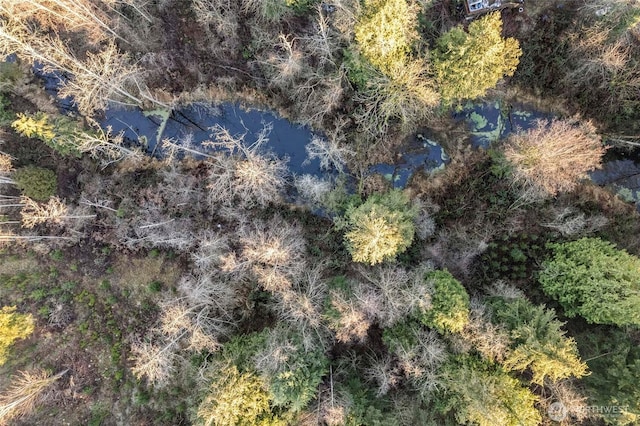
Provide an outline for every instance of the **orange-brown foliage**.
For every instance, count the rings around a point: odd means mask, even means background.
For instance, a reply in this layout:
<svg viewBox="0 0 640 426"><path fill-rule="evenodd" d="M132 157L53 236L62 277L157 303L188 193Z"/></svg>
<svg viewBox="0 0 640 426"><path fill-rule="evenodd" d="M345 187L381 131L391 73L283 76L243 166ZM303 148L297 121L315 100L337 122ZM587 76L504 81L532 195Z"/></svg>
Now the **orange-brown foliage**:
<svg viewBox="0 0 640 426"><path fill-rule="evenodd" d="M601 167L601 159L606 150L600 139L595 133L595 127L589 122L576 123L572 120L553 120L550 122L538 121L536 126L528 131L519 133L511 137L507 143L504 152L507 159L514 167L514 176L516 180L527 186L542 190L550 195L573 190L580 179L587 177L587 172Z"/></svg>

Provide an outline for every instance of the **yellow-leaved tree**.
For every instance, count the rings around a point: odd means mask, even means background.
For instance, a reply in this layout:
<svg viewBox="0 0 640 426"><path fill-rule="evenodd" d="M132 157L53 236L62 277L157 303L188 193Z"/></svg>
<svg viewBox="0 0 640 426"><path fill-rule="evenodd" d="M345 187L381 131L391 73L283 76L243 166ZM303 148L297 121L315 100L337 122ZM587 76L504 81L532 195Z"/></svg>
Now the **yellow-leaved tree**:
<svg viewBox="0 0 640 426"><path fill-rule="evenodd" d="M406 0L364 0L363 10L355 25L355 48L347 53L348 78L360 89L357 97L362 107L356 115L362 129L366 132L374 134L384 134L391 118L397 118L405 128L410 128L429 114L438 103L440 99L433 82L428 76L428 62L412 54L412 44L418 39L417 26L417 17L418 9L413 3Z"/></svg>
<svg viewBox="0 0 640 426"><path fill-rule="evenodd" d="M412 43L417 39L416 24L416 10L408 4L406 0L366 0L363 16L359 19L355 29L355 39L362 55L373 65L386 75L390 75L398 66L407 63Z"/></svg>
<svg viewBox="0 0 640 426"><path fill-rule="evenodd" d="M516 69L522 52L516 39L502 37L502 24L500 13L492 13L470 24L466 33L462 27L456 27L439 37L433 56L433 63L439 88L442 98L449 102L461 99L473 99L484 95L488 89L493 88L503 76L512 76Z"/></svg>
<svg viewBox="0 0 640 426"><path fill-rule="evenodd" d="M389 260L394 259L396 255L405 251L410 245L413 240L415 231L414 220L417 211L410 205L408 197L402 192L397 189L384 194L375 194L368 198L366 202L357 207L348 209L345 216L345 226L348 230L345 235L345 243L355 262L361 262L373 265Z"/></svg>
<svg viewBox="0 0 640 426"><path fill-rule="evenodd" d="M213 383L209 392L199 407L197 414L197 424L209 426L224 426L257 424L272 425L278 425L271 412L270 403L271 398L262 379L254 374L250 373L242 373L238 371L237 367L232 365L219 371Z"/></svg>
<svg viewBox="0 0 640 426"><path fill-rule="evenodd" d="M4 306L0 311L0 365L2 365L6 362L9 348L16 340L28 337L34 331L34 320L31 314L24 314L16 313L16 306Z"/></svg>

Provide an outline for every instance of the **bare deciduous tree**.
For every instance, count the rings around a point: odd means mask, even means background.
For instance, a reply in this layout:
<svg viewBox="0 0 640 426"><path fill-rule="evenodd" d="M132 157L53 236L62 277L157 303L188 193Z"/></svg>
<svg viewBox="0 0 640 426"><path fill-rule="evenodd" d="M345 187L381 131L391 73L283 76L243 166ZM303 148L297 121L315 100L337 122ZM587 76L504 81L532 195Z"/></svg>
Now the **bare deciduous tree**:
<svg viewBox="0 0 640 426"><path fill-rule="evenodd" d="M192 5L198 22L213 35L218 43L218 48L214 49L214 54L218 52L229 54L236 54L241 51L240 47L241 41L238 33L239 19L239 2L231 0L193 0Z"/></svg>
<svg viewBox="0 0 640 426"><path fill-rule="evenodd" d="M144 155L140 149L136 148L129 148L123 145L123 134L113 134L110 126L104 129L96 122L89 118L88 120L92 127L91 131L78 131L73 133L70 137L75 147L82 153L87 153L92 157L101 162L104 167L115 162L126 159L134 163L141 161Z"/></svg>
<svg viewBox="0 0 640 426"><path fill-rule="evenodd" d="M469 321L461 332L459 336L454 336L453 339L456 346L464 351L474 349L490 361L499 362L503 361L509 351L510 338L508 332L502 327L491 322L491 315L486 306L477 299L471 299L470 306Z"/></svg>
<svg viewBox="0 0 640 426"><path fill-rule="evenodd" d="M23 228L32 228L39 224L44 223L60 224L64 220L90 219L95 217L95 215L79 215L69 214L69 208L57 197L51 197L46 204L40 204L28 197L22 196L20 200L24 206L21 211L21 220Z"/></svg>
<svg viewBox="0 0 640 426"><path fill-rule="evenodd" d="M335 332L337 341L345 343L352 342L364 342L367 338L368 331L373 322L373 318L370 317L364 312L356 301L348 298L339 291L330 291L330 300L331 308L337 313L336 318L330 318L329 327Z"/></svg>
<svg viewBox="0 0 640 426"><path fill-rule="evenodd" d="M294 182L295 188L297 189L298 193L305 202L313 204L320 204L324 201L325 197L331 190L333 185L330 181L309 174L305 174L300 176L296 176Z"/></svg>
<svg viewBox="0 0 640 426"><path fill-rule="evenodd" d="M8 15L17 21L24 22L35 20L44 28L55 31L63 28L68 31L83 31L95 42L103 40L107 36L118 37L112 29L112 24L109 17L98 7L101 1L93 2L82 0L5 0L0 8L0 12Z"/></svg>
<svg viewBox="0 0 640 426"><path fill-rule="evenodd" d="M573 379L567 379L554 382L549 382L545 383L545 391L541 401L541 405L543 410L549 406L552 402L560 402L564 407L568 415L577 422L586 420L592 416L592 412L589 408L588 403L588 398L581 394L580 390ZM545 392L548 388L549 393Z"/></svg>
<svg viewBox="0 0 640 426"><path fill-rule="evenodd" d="M321 265L313 268L304 274L302 278L294 282L292 288L281 292L277 293L275 299L275 310L283 320L287 321L302 330L310 329L317 330L323 326L323 318L324 304L327 296L328 286L322 278L323 267Z"/></svg>
<svg viewBox="0 0 640 426"><path fill-rule="evenodd" d="M4 175L9 173L13 171L12 158L11 156L5 153L0 152L0 174Z"/></svg>
<svg viewBox="0 0 640 426"><path fill-rule="evenodd" d="M197 268L203 272L210 270L212 268L221 264L223 257L229 250L229 243L227 235L210 231L205 231L197 237L198 243L198 248L191 253L191 258Z"/></svg>
<svg viewBox="0 0 640 426"><path fill-rule="evenodd" d="M346 87L346 72L337 59L345 45L344 40L329 22L329 18L322 10L322 6L318 5L315 21L300 35L295 37L281 32L274 34L266 30L254 30L254 39L261 40L257 44L264 47L257 54L256 64L260 66L270 86L279 91L291 101L292 107L289 112L295 120L311 126L319 126L340 107Z"/></svg>
<svg viewBox="0 0 640 426"><path fill-rule="evenodd" d="M608 220L604 215L599 215L587 217L584 213L577 211L569 206L561 209L557 209L554 213L554 218L550 221L541 224L542 226L556 230L565 236L584 235L589 234L607 225Z"/></svg>
<svg viewBox="0 0 640 426"><path fill-rule="evenodd" d="M179 250L185 250L195 245L195 238L193 228L193 221L184 217L170 217L165 210L161 196L151 188L151 195L140 200L140 209L135 216L120 221L116 229L116 234L121 244L130 249L137 249L143 247L166 247Z"/></svg>
<svg viewBox="0 0 640 426"><path fill-rule="evenodd" d="M305 267L304 255L306 248L306 243L299 225L284 221L281 217L277 216L266 222L255 222L251 224L243 224L238 231L242 250L239 262L234 265L234 270L249 268L264 288L269 291L278 292L290 289L293 281L299 278L304 271Z"/></svg>
<svg viewBox="0 0 640 426"><path fill-rule="evenodd" d="M131 371L139 378L145 377L149 382L162 386L167 384L176 368L176 363L181 359L180 350L185 349L198 352L204 350L214 352L220 348L220 339L229 335L236 328L235 312L243 302L237 297L238 282L230 281L221 276L207 273L196 275L187 275L182 278L178 286L179 297L162 302L159 325L151 330L143 341L135 341L131 346L133 366Z"/></svg>
<svg viewBox="0 0 640 426"><path fill-rule="evenodd" d="M268 140L271 125L267 125L257 136L256 141L250 145L244 144L244 135L234 137L228 130L218 126L213 129L213 141L203 143L203 145L218 149L224 149L228 154L218 153L217 161L211 162L209 177L210 199L212 203L248 207L264 207L279 200L285 184L285 177L288 171L285 161L267 152L263 152L263 146Z"/></svg>
<svg viewBox="0 0 640 426"><path fill-rule="evenodd" d="M340 141L335 138L327 139L314 135L309 143L305 147L307 154L309 160L319 159L321 168L327 170L334 168L340 173L343 173L346 165L346 159L354 154L354 152L345 146L340 144Z"/></svg>
<svg viewBox="0 0 640 426"><path fill-rule="evenodd" d="M179 339L164 342L164 345L155 344L150 342L139 342L131 345L131 360L133 361L132 372L139 379L146 378L150 383L160 386L165 385L173 375L177 356L176 349L176 345Z"/></svg>
<svg viewBox="0 0 640 426"><path fill-rule="evenodd" d="M538 121L535 127L525 132L518 133L510 138L505 148L505 156L514 168L514 180L526 187L540 188L550 195L555 195L559 192L570 191L575 187L579 179L587 178L587 172L600 167L605 150L600 139L595 133L595 127L589 122L576 122L568 120L554 120L550 122Z"/></svg>
<svg viewBox="0 0 640 426"><path fill-rule="evenodd" d="M5 19L0 25L0 54L4 55L15 54L31 63L39 62L44 65L45 71L67 73L74 77L63 82L59 95L63 97L72 95L80 111L87 116L91 116L97 110L105 109L109 102L138 106L142 105L145 101L166 106L150 95L143 81L141 71L135 66L130 64L126 55L120 52L112 40L102 50L96 53L88 52L86 60L80 60L64 41L56 36L42 34L13 19Z"/></svg>
<svg viewBox="0 0 640 426"><path fill-rule="evenodd" d="M57 374L53 375L43 370L37 370L32 372L21 371L19 377L14 377L9 388L0 395L0 424L7 424L11 419L28 415L35 407L38 401L42 399L44 391L52 384L66 374L68 370L63 371Z"/></svg>
<svg viewBox="0 0 640 426"><path fill-rule="evenodd" d="M365 309L375 317L382 327L390 327L407 318L416 308L429 309L433 287L424 279L425 273L432 269L427 265L422 265L410 272L396 266L384 266L373 269L361 267L357 269L368 283L367 286L371 287L369 291L377 294L377 303L373 309ZM359 294L363 294L363 283L354 290ZM359 295L361 305L366 298ZM369 301L374 297L369 296Z"/></svg>
<svg viewBox="0 0 640 426"><path fill-rule="evenodd" d="M394 352L399 360L399 364L408 380L423 397L436 390L439 384L439 379L436 370L447 358L447 352L446 347L440 339L435 331L432 330L414 329L416 345L412 346L400 344Z"/></svg>
<svg viewBox="0 0 640 426"><path fill-rule="evenodd" d="M432 114L433 110L439 101L439 96L429 79L425 78L426 72L423 62L415 60L403 65L394 70L393 79L372 69L374 77L369 80L367 88L357 93L355 98L360 105L355 114L356 119L362 131L372 136L377 137L385 134L394 119L398 119L402 127L407 131L413 129L420 121Z"/></svg>
<svg viewBox="0 0 640 426"><path fill-rule="evenodd" d="M397 387L401 380L401 373L396 362L388 355L380 357L371 356L369 360L370 362L369 366L365 369L364 374L366 379L377 384L376 396L381 397L386 395L389 391Z"/></svg>

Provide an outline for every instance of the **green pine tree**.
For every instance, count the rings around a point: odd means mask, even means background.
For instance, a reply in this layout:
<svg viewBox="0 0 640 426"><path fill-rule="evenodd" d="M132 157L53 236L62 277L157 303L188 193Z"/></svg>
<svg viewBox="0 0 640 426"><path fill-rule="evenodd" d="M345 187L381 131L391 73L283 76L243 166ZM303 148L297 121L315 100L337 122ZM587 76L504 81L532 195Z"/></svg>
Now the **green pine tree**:
<svg viewBox="0 0 640 426"><path fill-rule="evenodd" d="M629 325L636 326L640 325L640 259L622 250L616 249L614 245L598 238L583 238L573 242L550 244L553 254L552 258L545 262L539 276L539 280L545 293L559 301L568 317L580 315L591 323L624 326Z"/></svg>

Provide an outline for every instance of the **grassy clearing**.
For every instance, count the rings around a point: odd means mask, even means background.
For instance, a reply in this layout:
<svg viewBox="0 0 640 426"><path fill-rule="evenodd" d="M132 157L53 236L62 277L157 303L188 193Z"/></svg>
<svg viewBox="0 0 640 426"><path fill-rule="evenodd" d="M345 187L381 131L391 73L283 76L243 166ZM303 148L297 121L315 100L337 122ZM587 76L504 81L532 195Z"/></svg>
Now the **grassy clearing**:
<svg viewBox="0 0 640 426"><path fill-rule="evenodd" d="M72 250L55 250L44 256L18 251L6 252L0 256L0 297L4 303L15 304L21 312L30 312L36 317L38 332L30 338L13 346L8 363L1 370L6 372L40 367L54 371L69 369L69 373L53 386L56 403L45 410L36 410L30 417L30 422L50 424L52 412L64 424L102 424L106 421L128 422L138 418L163 418L170 423L174 422L179 401L165 396L155 409L151 405L142 407L140 402L131 406L123 401L152 399L129 372L128 348L130 340L144 334L156 322L157 304L163 293L170 293L180 271L177 262L163 254L153 253L145 257L133 257L102 250L95 254L84 252L82 259ZM3 388L8 385L9 374L2 374L0 384ZM102 265L103 274L95 274L95 264Z"/></svg>

